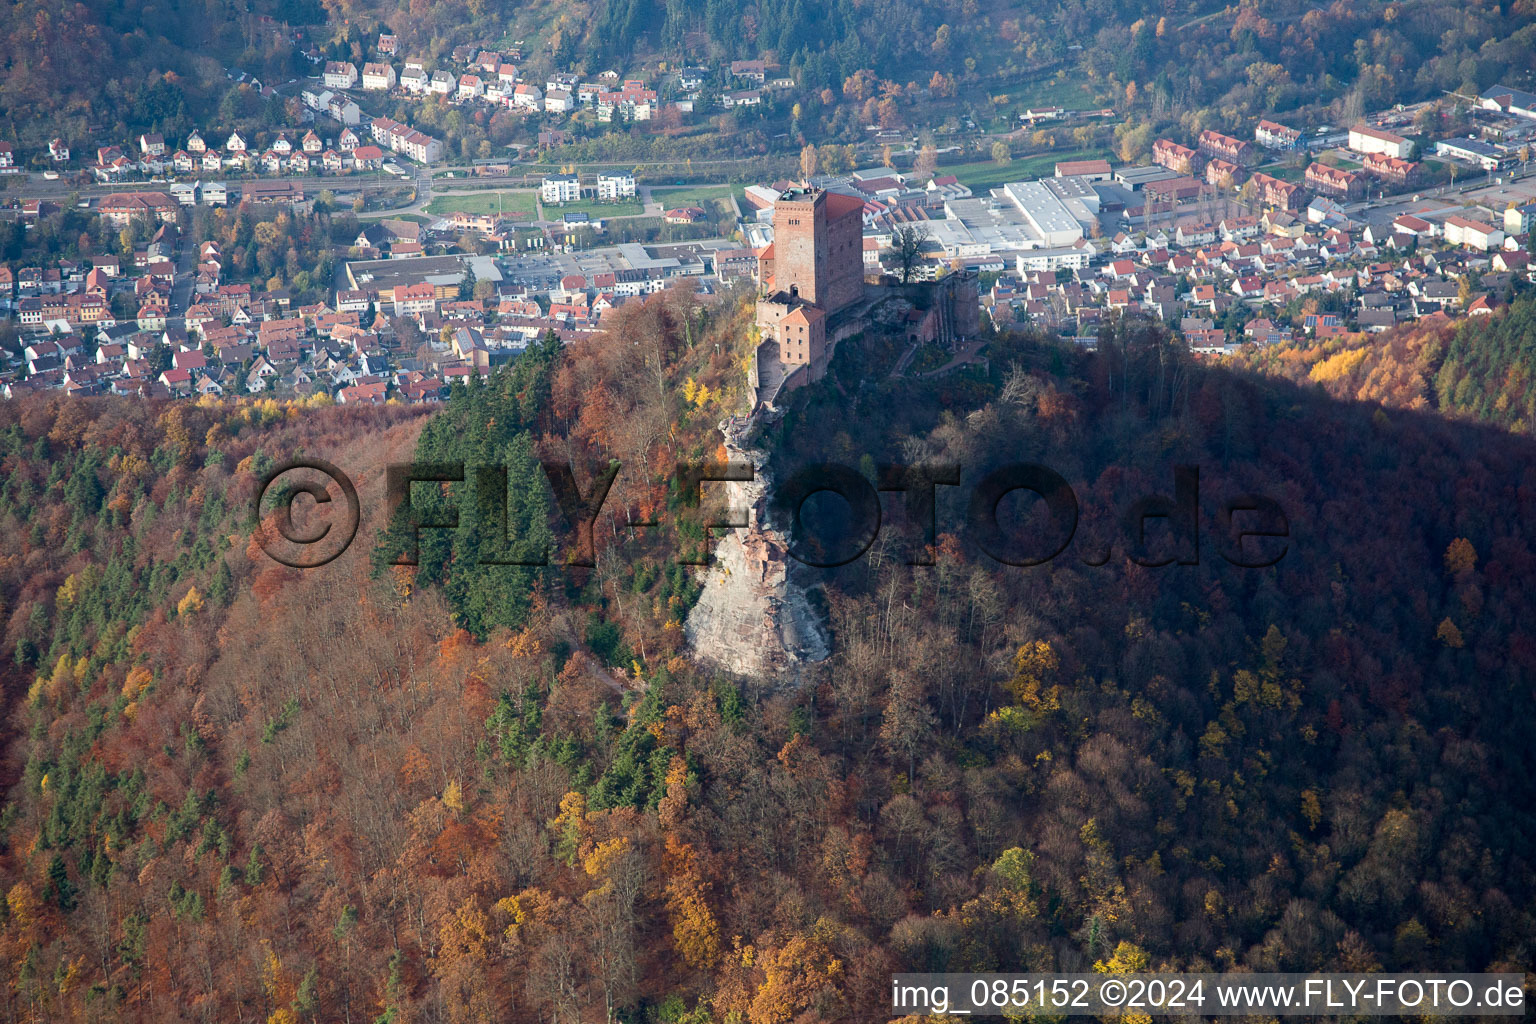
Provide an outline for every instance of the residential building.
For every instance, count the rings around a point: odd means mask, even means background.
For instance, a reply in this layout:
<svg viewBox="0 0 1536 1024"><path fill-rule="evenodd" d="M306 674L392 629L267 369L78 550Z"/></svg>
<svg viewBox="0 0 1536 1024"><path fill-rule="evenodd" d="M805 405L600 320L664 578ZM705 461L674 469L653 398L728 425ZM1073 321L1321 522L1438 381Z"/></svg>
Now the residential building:
<svg viewBox="0 0 1536 1024"><path fill-rule="evenodd" d="M408 66L399 76L398 83L403 90L409 93L418 94L426 92L429 79L423 68Z"/></svg>
<svg viewBox="0 0 1536 1024"><path fill-rule="evenodd" d="M103 219L118 227L124 227L138 217L165 223L176 223L180 204L164 192L126 192L109 194L98 202L97 211Z"/></svg>
<svg viewBox="0 0 1536 1024"><path fill-rule="evenodd" d="M1267 120L1260 120L1255 130L1255 140L1258 145L1266 149L1282 151L1290 151L1303 148L1303 135L1300 130L1291 128L1279 123Z"/></svg>
<svg viewBox="0 0 1536 1024"><path fill-rule="evenodd" d="M762 60L739 60L731 62L730 69L730 74L734 77L744 78L759 84L764 82L768 65Z"/></svg>
<svg viewBox="0 0 1536 1024"><path fill-rule="evenodd" d="M462 211L456 211L450 215L449 220L455 231L489 235L497 234L513 222L511 217L502 213L470 213Z"/></svg>
<svg viewBox="0 0 1536 1024"><path fill-rule="evenodd" d="M1247 177L1247 171L1240 165L1222 158L1215 157L1207 165L1205 171L1205 179L1208 184L1224 188L1234 188L1240 186Z"/></svg>
<svg viewBox="0 0 1536 1024"><path fill-rule="evenodd" d="M632 174L626 174L609 175L599 174L597 178L597 197L602 200L615 200L634 197L636 193L636 183Z"/></svg>
<svg viewBox="0 0 1536 1024"><path fill-rule="evenodd" d="M541 184L541 198L544 203L558 204L580 200L580 189L579 178L574 174L545 177Z"/></svg>
<svg viewBox="0 0 1536 1024"><path fill-rule="evenodd" d="M400 141L396 151L420 163L429 164L442 158L442 142L415 129L407 131Z"/></svg>
<svg viewBox="0 0 1536 1024"><path fill-rule="evenodd" d="M1413 183L1417 177L1420 165L1416 162L1374 153L1366 155L1363 164L1364 172L1382 180L1400 186L1406 186Z"/></svg>
<svg viewBox="0 0 1536 1024"><path fill-rule="evenodd" d="M436 311L438 298L435 286L429 282L397 286L393 290L392 300L395 315L413 316Z"/></svg>
<svg viewBox="0 0 1536 1024"><path fill-rule="evenodd" d="M1486 223L1458 215L1454 215L1446 219L1444 226L1444 236L1447 243L1485 252L1498 247L1504 241L1504 231Z"/></svg>
<svg viewBox="0 0 1536 1024"><path fill-rule="evenodd" d="M357 125L361 123L361 110L357 103L342 95L333 95L326 105L325 109L327 113L343 125Z"/></svg>
<svg viewBox="0 0 1536 1024"><path fill-rule="evenodd" d="M1315 192L1333 197L1354 200L1363 197L1365 189L1365 179L1362 174L1333 167L1314 161L1306 170L1304 179L1307 186Z"/></svg>
<svg viewBox="0 0 1536 1024"><path fill-rule="evenodd" d="M619 118L632 121L650 120L656 111L656 91L644 88L641 83L626 82L623 88L617 91L600 91L595 102L599 121L607 122ZM729 94L721 100L725 103L729 98Z"/></svg>
<svg viewBox="0 0 1536 1024"><path fill-rule="evenodd" d="M1262 173L1255 173L1249 180L1256 188L1256 196L1263 205L1289 212L1296 212L1305 208L1307 197L1302 186Z"/></svg>
<svg viewBox="0 0 1536 1024"><path fill-rule="evenodd" d="M1362 154L1376 153L1401 159L1410 159L1413 154L1413 143L1403 137L1362 124L1350 128L1348 135L1348 148Z"/></svg>
<svg viewBox="0 0 1536 1024"><path fill-rule="evenodd" d="M358 83L359 78L358 71L355 65L349 62L328 62L325 67L322 78L325 87L329 89L350 89L355 87Z"/></svg>
<svg viewBox="0 0 1536 1024"><path fill-rule="evenodd" d="M375 140L395 152L422 163L432 163L442 157L442 142L416 130L387 118L380 117L373 120L369 128ZM361 160L354 151L354 158Z"/></svg>
<svg viewBox="0 0 1536 1024"><path fill-rule="evenodd" d="M1194 150L1168 139L1159 139L1154 142L1152 151L1153 162L1183 175L1193 175L1199 169L1201 162L1199 154Z"/></svg>
<svg viewBox="0 0 1536 1024"><path fill-rule="evenodd" d="M363 68L361 78L362 89L370 91L387 91L395 86L397 79L393 66L387 63L366 63Z"/></svg>
<svg viewBox="0 0 1536 1024"><path fill-rule="evenodd" d="M1536 227L1536 201L1519 206L1511 206L1504 211L1504 230L1507 235L1519 235L1526 234Z"/></svg>
<svg viewBox="0 0 1536 1024"><path fill-rule="evenodd" d="M1198 144L1200 152L1208 157L1219 158L1241 166L1247 166L1254 163L1254 148L1253 144L1222 133L1207 129L1201 133Z"/></svg>

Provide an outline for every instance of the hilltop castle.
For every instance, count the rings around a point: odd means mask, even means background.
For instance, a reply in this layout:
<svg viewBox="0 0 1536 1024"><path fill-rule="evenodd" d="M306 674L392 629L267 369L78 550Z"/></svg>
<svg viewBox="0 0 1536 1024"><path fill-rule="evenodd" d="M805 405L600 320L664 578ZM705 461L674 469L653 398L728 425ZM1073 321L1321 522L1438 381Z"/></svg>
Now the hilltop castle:
<svg viewBox="0 0 1536 1024"><path fill-rule="evenodd" d="M801 386L824 378L836 342L870 327L872 310L888 300L898 300L913 310L906 320L908 342L938 341L947 344L976 335L980 326L975 274L967 271L948 275L935 284L865 286L863 198L801 185L782 191L773 208L773 241L758 253L758 298L755 321L762 336L751 382L767 402L782 389Z"/></svg>
<svg viewBox="0 0 1536 1024"><path fill-rule="evenodd" d="M764 296L758 301L756 321L764 341L777 341L779 360L788 376L803 366L807 382L821 379L828 363L827 318L860 302L863 297L863 201L856 197L809 188L794 188L782 193L773 210L774 240L759 256L759 284Z"/></svg>

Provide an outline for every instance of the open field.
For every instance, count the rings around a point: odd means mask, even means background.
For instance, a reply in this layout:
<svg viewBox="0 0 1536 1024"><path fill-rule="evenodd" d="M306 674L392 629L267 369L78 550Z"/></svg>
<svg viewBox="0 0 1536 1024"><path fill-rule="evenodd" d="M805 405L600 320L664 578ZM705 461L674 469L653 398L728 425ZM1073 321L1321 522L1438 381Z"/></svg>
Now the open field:
<svg viewBox="0 0 1536 1024"><path fill-rule="evenodd" d="M1362 164L1346 155L1342 150L1333 150L1321 154L1317 157L1318 162L1340 169L1349 170L1358 170Z"/></svg>
<svg viewBox="0 0 1536 1024"><path fill-rule="evenodd" d="M581 200L562 204L545 204L543 208L545 218L549 220L558 220L564 213L575 212L583 212L595 219L606 219L616 217L635 216L644 212L643 205L638 201L626 201L610 202L594 200Z"/></svg>
<svg viewBox="0 0 1536 1024"><path fill-rule="evenodd" d="M690 205L705 207L711 200L722 199L734 194L738 199L744 195L743 186L727 185L718 186L703 186L688 188L655 188L652 193L654 199L666 209Z"/></svg>
<svg viewBox="0 0 1536 1024"><path fill-rule="evenodd" d="M1031 179L1051 175L1057 162L1111 157L1107 149L1074 150L1066 149L1015 159L1007 165L1000 165L990 160L948 165L941 164L936 172L939 176L953 174L960 182L978 193L998 187L1007 182Z"/></svg>
<svg viewBox="0 0 1536 1024"><path fill-rule="evenodd" d="M448 192L440 193L432 198L425 208L427 213L441 216L456 212L480 214L502 211L511 214L522 214L531 216L535 211L537 193L531 190L500 190L491 192L455 193Z"/></svg>

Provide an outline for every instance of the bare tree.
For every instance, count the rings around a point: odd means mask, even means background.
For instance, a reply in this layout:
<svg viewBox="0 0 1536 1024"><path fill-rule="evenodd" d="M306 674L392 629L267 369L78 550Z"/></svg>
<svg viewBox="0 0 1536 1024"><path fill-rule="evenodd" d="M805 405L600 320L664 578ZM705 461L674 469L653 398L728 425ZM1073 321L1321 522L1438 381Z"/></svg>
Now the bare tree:
<svg viewBox="0 0 1536 1024"><path fill-rule="evenodd" d="M1040 392L1040 380L1017 363L1011 364L999 397L1002 402L1028 410L1032 408Z"/></svg>
<svg viewBox="0 0 1536 1024"><path fill-rule="evenodd" d="M923 257L924 246L928 238L927 230L919 225L906 225L895 229L888 253L900 269L902 284L910 283L913 274Z"/></svg>

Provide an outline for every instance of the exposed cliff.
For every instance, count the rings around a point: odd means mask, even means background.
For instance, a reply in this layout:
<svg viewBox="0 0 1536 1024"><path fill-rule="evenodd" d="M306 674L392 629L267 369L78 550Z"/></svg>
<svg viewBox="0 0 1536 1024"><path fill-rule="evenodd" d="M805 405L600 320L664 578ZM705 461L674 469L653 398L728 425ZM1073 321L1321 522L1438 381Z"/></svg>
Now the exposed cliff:
<svg viewBox="0 0 1536 1024"><path fill-rule="evenodd" d="M830 640L825 623L808 600L806 590L795 581L797 565L788 557L784 538L767 519L766 453L750 445L752 421L725 427L725 447L731 461L748 461L757 468L754 481L725 484L730 508L748 510L748 527L725 532L715 548L712 565L701 570L704 590L686 622L686 636L697 660L738 674L768 677L791 675L799 664L826 659L830 653Z"/></svg>

